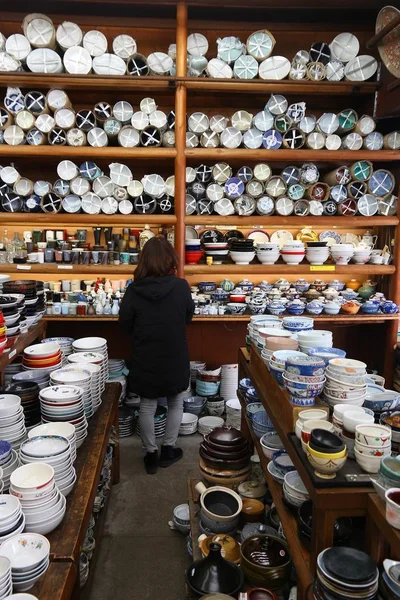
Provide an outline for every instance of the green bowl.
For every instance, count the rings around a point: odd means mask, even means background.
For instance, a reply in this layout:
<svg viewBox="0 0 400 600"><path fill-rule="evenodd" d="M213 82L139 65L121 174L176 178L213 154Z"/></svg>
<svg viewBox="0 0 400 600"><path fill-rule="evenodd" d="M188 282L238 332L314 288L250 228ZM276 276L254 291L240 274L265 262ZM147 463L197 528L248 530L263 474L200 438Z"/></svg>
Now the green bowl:
<svg viewBox="0 0 400 600"><path fill-rule="evenodd" d="M400 457L395 458L389 457L391 456L387 456L382 459L380 465L380 471L386 476L392 480L396 481L400 484Z"/></svg>

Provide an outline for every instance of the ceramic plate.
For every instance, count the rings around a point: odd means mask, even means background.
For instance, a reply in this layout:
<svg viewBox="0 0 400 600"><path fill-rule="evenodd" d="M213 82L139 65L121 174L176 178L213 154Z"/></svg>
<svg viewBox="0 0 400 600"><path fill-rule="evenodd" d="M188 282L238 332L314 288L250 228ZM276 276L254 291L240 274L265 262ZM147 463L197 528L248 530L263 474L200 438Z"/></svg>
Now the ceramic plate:
<svg viewBox="0 0 400 600"><path fill-rule="evenodd" d="M293 237L292 233L286 230L279 230L272 233L270 240L272 242L279 243L280 248L285 244L290 242L293 241Z"/></svg>
<svg viewBox="0 0 400 600"><path fill-rule="evenodd" d="M351 244L355 247L357 247L360 243L361 239L358 235L351 233L346 233L341 235L341 243L347 244Z"/></svg>
<svg viewBox="0 0 400 600"><path fill-rule="evenodd" d="M300 240L304 243L311 241L312 242L316 242L318 241L318 237L317 233L309 228L303 228L298 232L296 236L296 240Z"/></svg>
<svg viewBox="0 0 400 600"><path fill-rule="evenodd" d="M255 243L256 244L268 243L270 241L270 237L268 233L262 230L253 230L248 234L247 239L252 239Z"/></svg>
<svg viewBox="0 0 400 600"><path fill-rule="evenodd" d="M399 78L400 76L400 25L398 25L379 42L378 48L382 61L388 70L394 77ZM378 33L399 15L399 10L393 6L386 6L379 12L376 23L376 33Z"/></svg>
<svg viewBox="0 0 400 600"><path fill-rule="evenodd" d="M331 230L327 230L322 232L319 234L319 240L322 241L326 241L328 246L330 246L334 244L341 244L342 242L341 236L336 232Z"/></svg>

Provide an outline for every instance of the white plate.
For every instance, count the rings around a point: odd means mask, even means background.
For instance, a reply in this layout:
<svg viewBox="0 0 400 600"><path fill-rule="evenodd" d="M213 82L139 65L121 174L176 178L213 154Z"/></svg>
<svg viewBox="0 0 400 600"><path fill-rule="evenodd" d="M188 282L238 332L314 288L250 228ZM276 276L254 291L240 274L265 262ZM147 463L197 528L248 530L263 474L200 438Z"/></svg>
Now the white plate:
<svg viewBox="0 0 400 600"><path fill-rule="evenodd" d="M285 244L293 241L293 236L291 232L286 230L279 230L272 233L270 240L272 242L278 243L280 248Z"/></svg>
<svg viewBox="0 0 400 600"><path fill-rule="evenodd" d="M365 81L369 79L374 76L377 70L378 65L377 60L373 57L369 55L361 55L356 57L348 62L345 68L345 76L347 80L354 81Z"/></svg>

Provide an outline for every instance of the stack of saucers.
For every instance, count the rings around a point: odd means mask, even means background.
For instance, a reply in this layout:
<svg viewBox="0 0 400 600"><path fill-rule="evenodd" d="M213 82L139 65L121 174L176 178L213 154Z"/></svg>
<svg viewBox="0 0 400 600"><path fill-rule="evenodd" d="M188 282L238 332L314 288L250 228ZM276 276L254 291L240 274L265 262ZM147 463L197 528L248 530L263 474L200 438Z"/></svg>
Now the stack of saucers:
<svg viewBox="0 0 400 600"><path fill-rule="evenodd" d="M165 433L167 414L167 410L165 407L158 405L157 408L156 413L154 417L155 431L155 438L159 438L163 437ZM140 427L139 420L137 417L135 429L136 434L140 436ZM137 408L135 412L138 417Z"/></svg>
<svg viewBox="0 0 400 600"><path fill-rule="evenodd" d="M314 594L316 598L334 597L338 600L348 600L349 597L365 600L373 600L376 596L378 589L379 571L375 562L368 554L353 548L343 547L333 547L327 549L320 553L317 559L317 576L314 585Z"/></svg>
<svg viewBox="0 0 400 600"><path fill-rule="evenodd" d="M41 369L33 369L35 370L15 372L12 376L12 382L24 382L28 381L31 382L35 382L38 384L39 390L43 389L49 385L50 378L50 374L48 371Z"/></svg>
<svg viewBox="0 0 400 600"><path fill-rule="evenodd" d="M110 359L108 362L108 372L109 370L108 377L109 379L113 379L119 377L124 374L125 366L126 368L125 360L121 359Z"/></svg>
<svg viewBox="0 0 400 600"><path fill-rule="evenodd" d="M48 342L45 344L35 344L24 349L23 356L23 366L25 370L34 370L38 369L51 372L61 367L62 363L62 356L60 348L58 344L54 342Z"/></svg>
<svg viewBox="0 0 400 600"><path fill-rule="evenodd" d="M11 443L13 449L18 449L20 445L26 436L26 429L23 409L21 405L21 401L19 396L12 394L4 394L0 396L0 440L5 440Z"/></svg>
<svg viewBox="0 0 400 600"><path fill-rule="evenodd" d="M51 374L50 382L54 386L61 384L74 386L78 386L83 394L82 398L86 417L89 418L93 415L94 411L92 403L91 382L91 373L88 369L75 365L70 365L70 366L59 369Z"/></svg>
<svg viewBox="0 0 400 600"><path fill-rule="evenodd" d="M135 426L135 421L134 410L128 407L119 407L119 437L121 438L128 437L134 434Z"/></svg>
<svg viewBox="0 0 400 600"><path fill-rule="evenodd" d="M40 423L41 419L39 396L39 387L37 383L33 381L23 381L21 382L16 382L5 385L0 391L3 393L7 393L16 395L20 397L24 414L26 428L28 429Z"/></svg>
<svg viewBox="0 0 400 600"><path fill-rule="evenodd" d="M41 404L42 419L42 423L65 422L71 423L75 427L76 433L76 447L79 448L87 436L87 430L88 426L85 414L83 400L83 392L81 388L77 386L67 385L57 385L48 387L42 390L39 396Z"/></svg>
<svg viewBox="0 0 400 600"><path fill-rule="evenodd" d="M238 388L238 364L225 364L227 365L222 365L221 370L220 396L226 400L227 400L236 396L236 392Z"/></svg>
<svg viewBox="0 0 400 600"><path fill-rule="evenodd" d="M60 436L67 439L71 446L71 457L74 462L77 454L76 449L76 431L75 427L72 423L64 422L52 422L39 425L28 432L28 440L38 436Z"/></svg>
<svg viewBox="0 0 400 600"><path fill-rule="evenodd" d="M98 353L103 355L104 359L101 365L102 369L101 379L102 385L101 391L104 391L105 385L106 380L108 376L108 358L107 341L105 338L97 337L87 337L78 339L73 342L73 351L76 353L83 353L87 352Z"/></svg>
<svg viewBox="0 0 400 600"><path fill-rule="evenodd" d="M63 364L65 364L69 355L73 353L72 344L75 338L67 337L52 337L50 338L46 338L42 340L42 343L47 343L51 342L56 343L59 345L62 355L63 360Z"/></svg>
<svg viewBox="0 0 400 600"><path fill-rule="evenodd" d="M0 555L0 599L11 598L12 590L12 581L11 564L10 560L6 557Z"/></svg>
<svg viewBox="0 0 400 600"><path fill-rule="evenodd" d="M48 568L49 562L50 544L46 537L42 535L34 533L24 533L15 535L2 545L0 552L1 556L8 558L11 562L12 584L15 592L25 592L32 588L36 582ZM30 595L22 594L21 599L25 596L29 598Z"/></svg>
<svg viewBox="0 0 400 600"><path fill-rule="evenodd" d="M68 495L76 481L76 473L73 467L73 462L76 457L76 450L72 448L68 439L61 436L37 436L27 440L22 444L19 453L21 464L24 465L43 462L52 466L54 470L54 477L57 487L64 496ZM28 530L28 520L26 524Z"/></svg>
<svg viewBox="0 0 400 600"><path fill-rule="evenodd" d="M0 495L0 545L11 537L23 531L25 526L25 518L23 513L21 504L18 498L8 494Z"/></svg>
<svg viewBox="0 0 400 600"><path fill-rule="evenodd" d="M83 353L77 353L71 354L68 358L68 362L66 366L72 366L78 370L82 369L91 373L90 386L92 407L95 413L101 404L101 396L103 387L102 384L102 364L104 357L98 353Z"/></svg>

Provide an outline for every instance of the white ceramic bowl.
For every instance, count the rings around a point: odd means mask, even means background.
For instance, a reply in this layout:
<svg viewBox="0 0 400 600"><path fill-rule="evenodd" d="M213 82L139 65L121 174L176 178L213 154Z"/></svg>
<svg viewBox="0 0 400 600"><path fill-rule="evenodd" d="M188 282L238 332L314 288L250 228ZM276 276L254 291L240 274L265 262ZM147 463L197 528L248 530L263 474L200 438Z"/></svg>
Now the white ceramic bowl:
<svg viewBox="0 0 400 600"><path fill-rule="evenodd" d="M381 460L382 456L372 456L360 453L355 447L354 449L355 459L360 466L363 470L369 473L378 473L380 465Z"/></svg>
<svg viewBox="0 0 400 600"><path fill-rule="evenodd" d="M351 432L355 432L357 425L364 424L374 424L374 416L369 414L358 411L348 411L343 414L343 427L346 431Z"/></svg>
<svg viewBox="0 0 400 600"><path fill-rule="evenodd" d="M18 414L21 406L21 400L19 396L11 394L2 394L0 397L0 420L4 417L10 417L16 414Z"/></svg>
<svg viewBox="0 0 400 600"><path fill-rule="evenodd" d="M233 262L240 265L247 265L253 260L255 256L255 252L246 252L234 251L230 251L230 256Z"/></svg>
<svg viewBox="0 0 400 600"><path fill-rule="evenodd" d="M45 463L33 463L35 464L30 464L19 467L11 474L10 482L14 490L21 493L28 492L36 492L43 491L46 487L50 485L54 478L54 469L49 465Z"/></svg>
<svg viewBox="0 0 400 600"><path fill-rule="evenodd" d="M19 499L15 497L8 494L0 495L0 525L6 523L18 513L21 509L21 505Z"/></svg>
<svg viewBox="0 0 400 600"><path fill-rule="evenodd" d="M367 446L371 448L381 448L386 446L391 443L392 433L391 429L388 427L376 424L371 425L357 425L355 431L355 437L356 441Z"/></svg>
<svg viewBox="0 0 400 600"><path fill-rule="evenodd" d="M1 555L7 557L11 562L12 569L22 573L30 570L48 557L50 550L50 544L46 537L35 534L25 533L22 535L16 535L2 544L1 549Z"/></svg>

